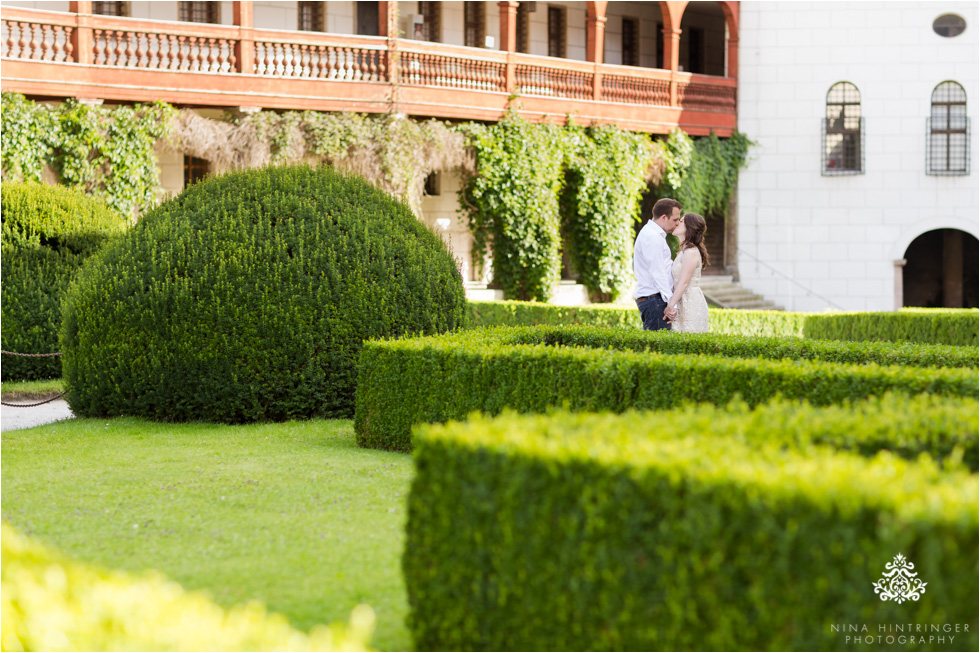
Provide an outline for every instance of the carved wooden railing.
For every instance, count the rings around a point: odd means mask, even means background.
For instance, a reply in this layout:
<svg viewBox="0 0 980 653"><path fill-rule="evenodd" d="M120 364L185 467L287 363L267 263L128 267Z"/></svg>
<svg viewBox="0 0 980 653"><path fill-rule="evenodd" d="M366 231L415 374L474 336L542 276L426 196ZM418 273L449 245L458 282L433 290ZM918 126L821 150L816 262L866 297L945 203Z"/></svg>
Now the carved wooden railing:
<svg viewBox="0 0 980 653"><path fill-rule="evenodd" d="M253 30L254 42L253 69L245 72L266 76L373 82L387 82L388 78L387 50L384 39L365 37L329 37L325 35L302 32L287 32L268 30Z"/></svg>
<svg viewBox="0 0 980 653"><path fill-rule="evenodd" d="M7 18L8 8L3 8L4 17L0 21L0 41L3 57L58 63L74 62L72 36L75 29L75 22L72 15L64 14L27 19Z"/></svg>
<svg viewBox="0 0 980 653"><path fill-rule="evenodd" d="M119 30L93 28L92 33L92 63L96 65L131 67L142 69L226 73L235 71L237 62L235 53L236 40L210 36L177 34L153 31Z"/></svg>
<svg viewBox="0 0 980 653"><path fill-rule="evenodd" d="M506 64L502 61L497 61L476 55L462 56L455 52L435 52L406 47L399 50L399 82L406 85L419 86L431 86L482 91L506 92Z"/></svg>
<svg viewBox="0 0 980 653"><path fill-rule="evenodd" d="M170 22L3 7L0 19L2 57L9 60L160 71L182 71L223 75L243 74L274 78L396 84L408 87L428 87L556 99L585 100L628 105L668 107L701 112L735 113L736 80L650 69L576 61L402 39L241 28L236 26Z"/></svg>

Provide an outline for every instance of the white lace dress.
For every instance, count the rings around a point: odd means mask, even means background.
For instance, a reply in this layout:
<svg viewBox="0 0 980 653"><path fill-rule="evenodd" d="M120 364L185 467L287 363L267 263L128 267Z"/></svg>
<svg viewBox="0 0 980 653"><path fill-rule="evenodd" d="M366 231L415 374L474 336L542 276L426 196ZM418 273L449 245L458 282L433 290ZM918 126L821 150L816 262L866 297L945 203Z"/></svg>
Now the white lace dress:
<svg viewBox="0 0 980 653"><path fill-rule="evenodd" d="M691 279L682 297L676 306L677 315L672 324L672 330L678 332L684 332L703 333L708 332L709 325L708 318L708 306L700 287L701 273L701 256L699 250L695 248L687 248L678 253L672 265L672 276L676 283L680 278L683 257L690 256L697 258L697 263Z"/></svg>

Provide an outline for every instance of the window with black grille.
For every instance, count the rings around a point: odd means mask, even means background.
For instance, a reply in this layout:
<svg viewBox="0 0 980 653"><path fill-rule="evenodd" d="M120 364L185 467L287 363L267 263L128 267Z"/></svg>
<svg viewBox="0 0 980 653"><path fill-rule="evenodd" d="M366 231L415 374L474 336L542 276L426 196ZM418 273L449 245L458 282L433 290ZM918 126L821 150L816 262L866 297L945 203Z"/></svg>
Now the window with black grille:
<svg viewBox="0 0 980 653"><path fill-rule="evenodd" d="M468 1L464 3L464 45L471 47L485 47L485 2L470 2Z"/></svg>
<svg viewBox="0 0 980 653"><path fill-rule="evenodd" d="M969 120L966 110L966 93L961 85L952 81L947 81L938 85L932 93L930 117L927 122L927 173L933 175L969 175L970 152L969 143Z"/></svg>
<svg viewBox="0 0 980 653"><path fill-rule="evenodd" d="M441 42L441 32L440 28L441 22L441 3L434 1L426 1L424 2L418 2L418 13L423 16L423 40L434 42Z"/></svg>
<svg viewBox="0 0 980 653"><path fill-rule="evenodd" d="M97 0L92 2L92 14L101 15L125 17L129 17L128 3L121 1L99 1Z"/></svg>
<svg viewBox="0 0 980 653"><path fill-rule="evenodd" d="M205 178L209 171L209 162L204 159L186 155L184 157L184 186L186 187Z"/></svg>
<svg viewBox="0 0 980 653"><path fill-rule="evenodd" d="M639 21L635 18L623 17L622 22L622 65L639 66L639 44L638 29Z"/></svg>
<svg viewBox="0 0 980 653"><path fill-rule="evenodd" d="M548 56L553 57L562 58L566 58L566 9L562 7L548 6Z"/></svg>
<svg viewBox="0 0 980 653"><path fill-rule="evenodd" d="M219 3L216 1L181 1L178 3L179 9L179 21L202 23L219 23Z"/></svg>
<svg viewBox="0 0 980 653"><path fill-rule="evenodd" d="M323 10L323 3L319 1L300 1L298 4L298 31L324 31Z"/></svg>
<svg viewBox="0 0 980 653"><path fill-rule="evenodd" d="M520 2L518 6L516 25L516 51L523 53L529 53L530 2Z"/></svg>
<svg viewBox="0 0 980 653"><path fill-rule="evenodd" d="M827 94L825 118L823 122L823 163L822 167L824 175L863 174L863 148L862 144L863 126L860 94L856 86L847 82L840 82L832 86Z"/></svg>

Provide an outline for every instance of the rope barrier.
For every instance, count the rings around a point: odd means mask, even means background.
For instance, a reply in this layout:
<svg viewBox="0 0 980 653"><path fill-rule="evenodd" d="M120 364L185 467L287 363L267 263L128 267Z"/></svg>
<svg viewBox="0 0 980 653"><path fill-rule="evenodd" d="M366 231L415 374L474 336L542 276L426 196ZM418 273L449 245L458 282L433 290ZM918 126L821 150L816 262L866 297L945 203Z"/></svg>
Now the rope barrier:
<svg viewBox="0 0 980 653"><path fill-rule="evenodd" d="M61 397L67 393L64 392L43 401L31 404L16 404L0 401L3 406L16 407L35 407L43 405L51 402Z"/></svg>
<svg viewBox="0 0 980 653"><path fill-rule="evenodd" d="M0 354L4 354L9 355L23 357L35 358L46 357L52 357L61 356L63 353L59 352L43 354L29 354L6 351L7 350L0 350Z"/></svg>

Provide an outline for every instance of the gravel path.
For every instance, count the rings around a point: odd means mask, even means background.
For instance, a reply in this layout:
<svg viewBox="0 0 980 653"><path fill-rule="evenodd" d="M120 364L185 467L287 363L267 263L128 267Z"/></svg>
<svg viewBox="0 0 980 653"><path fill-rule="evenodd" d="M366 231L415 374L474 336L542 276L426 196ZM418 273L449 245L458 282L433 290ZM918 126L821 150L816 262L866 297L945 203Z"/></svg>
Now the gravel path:
<svg viewBox="0 0 980 653"><path fill-rule="evenodd" d="M4 406L0 407L0 432L32 427L74 417L65 400L59 399L48 404L30 408L23 408ZM12 400L11 403L31 403L38 400L25 399L23 400Z"/></svg>

